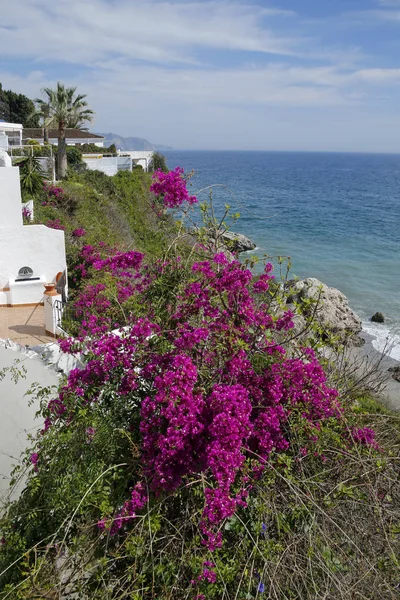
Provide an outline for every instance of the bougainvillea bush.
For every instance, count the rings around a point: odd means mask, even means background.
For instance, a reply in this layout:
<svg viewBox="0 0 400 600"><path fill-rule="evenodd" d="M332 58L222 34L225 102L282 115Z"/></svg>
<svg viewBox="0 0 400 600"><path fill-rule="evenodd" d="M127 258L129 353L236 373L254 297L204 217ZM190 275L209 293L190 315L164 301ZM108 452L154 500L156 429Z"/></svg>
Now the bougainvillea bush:
<svg viewBox="0 0 400 600"><path fill-rule="evenodd" d="M256 598L265 593L268 598L349 597L348 590L366 590L372 578L380 593L391 593L396 570L393 547L374 556L372 543L379 506L379 519L386 530L390 519L386 506L392 468L377 478L369 469L382 455L374 431L349 414L345 401L330 384L313 350L296 345L291 311L284 311L270 293L274 270L268 262L262 275L254 276L245 264L219 253L209 259L191 263L176 256L148 262L142 253L83 246L80 291L73 305L79 328L75 336L60 341L62 351L79 357L84 366L73 370L51 398L41 393L43 428L26 460L30 473L27 488L2 525L3 566L17 564L3 574L8 593L15 586L38 593L58 588L83 598ZM187 192L181 170L156 175L153 190L168 208L196 202ZM359 535L360 515L367 515L372 524Z"/></svg>

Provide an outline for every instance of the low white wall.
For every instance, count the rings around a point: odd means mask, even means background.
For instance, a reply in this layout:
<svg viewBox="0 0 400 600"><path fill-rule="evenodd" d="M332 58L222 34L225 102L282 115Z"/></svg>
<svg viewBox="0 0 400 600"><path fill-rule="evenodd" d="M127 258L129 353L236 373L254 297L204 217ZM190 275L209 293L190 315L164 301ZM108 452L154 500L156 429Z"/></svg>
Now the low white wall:
<svg viewBox="0 0 400 600"><path fill-rule="evenodd" d="M17 278L19 269L25 266L31 267L35 275L49 282L54 281L58 272L63 272L66 268L64 231L51 229L43 225L21 225L21 227L0 227L0 289L9 287L10 280ZM25 297L25 301L15 303L37 303L37 289L31 299ZM0 303L5 303L4 299L0 297ZM41 298L45 289L41 289ZM21 213L21 205L18 212Z"/></svg>
<svg viewBox="0 0 400 600"><path fill-rule="evenodd" d="M33 383L39 383L44 386L59 385L59 380L56 372L46 367L39 358L28 358L21 352L13 351L10 346L6 348L0 344L0 367L12 367L16 359L20 360L27 371L26 378L20 379L15 384L9 374L0 382L0 509L9 496L16 498L22 490L23 482L11 491L9 484L13 467L21 461L21 454L30 444L27 439L28 433L35 434L37 430L42 428L42 421L35 419L35 414L39 407L38 400L29 406L29 398L25 394Z"/></svg>
<svg viewBox="0 0 400 600"><path fill-rule="evenodd" d="M59 311L55 308L57 303L61 303L62 299L61 294L53 295L49 295L45 292L44 297L45 326L46 333L50 333L54 336L60 333L59 326L59 319L62 315L62 310L60 315Z"/></svg>
<svg viewBox="0 0 400 600"><path fill-rule="evenodd" d="M98 170L110 176L114 176L119 171L132 171L132 162L130 156L112 157L100 157L97 155L90 156L86 155L83 155L82 160L86 163L88 170Z"/></svg>
<svg viewBox="0 0 400 600"><path fill-rule="evenodd" d="M67 136L66 143L69 146L80 146L86 144L92 144L92 143L98 147L104 147L104 141L100 140L97 138L68 138ZM50 138L48 142L52 145L58 145L58 138ZM44 144L43 138L35 138L39 143Z"/></svg>
<svg viewBox="0 0 400 600"><path fill-rule="evenodd" d="M118 168L117 161L115 157L100 158L89 158L83 157L83 162L85 162L87 166L88 170L98 170L110 176L114 176L118 172Z"/></svg>
<svg viewBox="0 0 400 600"><path fill-rule="evenodd" d="M19 167L0 167L0 228L4 227L23 225L22 216L22 204L20 188ZM7 254L5 255L0 254L0 261L2 261ZM2 237L2 233L0 229L0 237Z"/></svg>
<svg viewBox="0 0 400 600"><path fill-rule="evenodd" d="M8 296L9 299L7 303L12 305L25 304L40 303L43 301L44 285L47 281L43 275L39 280L35 279L28 281L17 281L14 279L10 279L9 285L10 289Z"/></svg>

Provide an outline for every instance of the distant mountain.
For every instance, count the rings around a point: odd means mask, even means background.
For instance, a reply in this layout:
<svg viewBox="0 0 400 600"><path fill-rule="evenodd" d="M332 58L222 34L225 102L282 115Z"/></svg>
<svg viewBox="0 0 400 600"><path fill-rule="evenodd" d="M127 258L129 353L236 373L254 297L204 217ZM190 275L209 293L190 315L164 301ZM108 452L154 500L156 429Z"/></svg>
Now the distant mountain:
<svg viewBox="0 0 400 600"><path fill-rule="evenodd" d="M141 151L139 150L152 151L166 151L174 149L169 146L153 144L147 140L143 138L131 137L124 137L114 133L99 133L98 135L104 136L106 146L113 144L119 149L124 150L133 150Z"/></svg>

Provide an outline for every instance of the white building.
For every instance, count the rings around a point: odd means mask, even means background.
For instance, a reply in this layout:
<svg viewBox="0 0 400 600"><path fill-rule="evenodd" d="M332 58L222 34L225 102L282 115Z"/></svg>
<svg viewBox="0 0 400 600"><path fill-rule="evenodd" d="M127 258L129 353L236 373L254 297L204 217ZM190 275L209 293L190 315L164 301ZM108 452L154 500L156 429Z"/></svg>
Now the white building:
<svg viewBox="0 0 400 600"><path fill-rule="evenodd" d="M145 172L148 172L151 165L153 159L154 151L118 151L118 156L129 156L132 162L132 166L141 166Z"/></svg>
<svg viewBox="0 0 400 600"><path fill-rule="evenodd" d="M118 156L109 156L101 154L82 154L82 160L86 163L88 170L98 170L110 176L114 175L119 171L131 171L136 166L142 167L145 172L148 172L151 166L154 152L152 151L118 151Z"/></svg>
<svg viewBox="0 0 400 600"><path fill-rule="evenodd" d="M57 281L67 272L64 233L65 232L49 228L44 225L23 225L19 171L18 167L0 166L0 305L35 305L43 302L45 288L43 284Z"/></svg>
<svg viewBox="0 0 400 600"><path fill-rule="evenodd" d="M9 123L4 121L0 121L0 148L7 151L9 146L20 146L22 143L22 134L23 128L22 124Z"/></svg>
<svg viewBox="0 0 400 600"><path fill-rule="evenodd" d="M90 132L77 129L66 129L66 143L70 146L80 146L84 144L94 144L98 147L104 147L104 137ZM23 128L22 139L23 137L23 144L30 140L34 140L44 145L44 128ZM58 131L55 129L49 129L48 132L49 143L53 145L58 145Z"/></svg>
<svg viewBox="0 0 400 600"><path fill-rule="evenodd" d="M84 163L86 163L88 170L98 170L110 176L114 175L119 171L132 171L132 162L129 157L121 156L114 156L92 153L94 154L82 154L82 159Z"/></svg>

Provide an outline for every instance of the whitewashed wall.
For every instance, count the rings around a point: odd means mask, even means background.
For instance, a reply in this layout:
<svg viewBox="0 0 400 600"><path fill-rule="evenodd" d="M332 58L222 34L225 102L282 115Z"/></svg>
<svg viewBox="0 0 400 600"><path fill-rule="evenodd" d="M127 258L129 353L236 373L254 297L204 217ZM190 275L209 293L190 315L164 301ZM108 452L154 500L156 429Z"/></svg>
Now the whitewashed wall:
<svg viewBox="0 0 400 600"><path fill-rule="evenodd" d="M11 226L22 226L23 222L22 216L22 212L19 171L19 167L0 167L0 228ZM3 256L0 255L0 261L3 262Z"/></svg>
<svg viewBox="0 0 400 600"><path fill-rule="evenodd" d="M0 170L0 305L9 304L33 304L42 301L44 292L43 281L55 281L56 274L66 269L66 262L64 232L48 228L44 225L23 225L19 175L19 167L7 168L3 166ZM33 271L35 276L40 278L39 282L30 282L13 283L20 269L25 266L30 267Z"/></svg>
<svg viewBox="0 0 400 600"><path fill-rule="evenodd" d="M35 275L49 282L54 281L58 272L63 272L66 268L64 232L51 229L43 225L28 225L19 227L0 228L0 289L9 287L10 280L16 277L20 268L24 266L31 267ZM23 301L19 295L19 301L15 304L34 303L42 301L44 291L43 284L38 287L32 283L32 287L25 286ZM11 292L0 292L0 304L6 304L11 303ZM21 284L17 283L16 286L22 286L24 282Z"/></svg>
<svg viewBox="0 0 400 600"><path fill-rule="evenodd" d="M147 172L151 164L153 159L154 151L120 151L120 156L129 156L133 164L140 166Z"/></svg>
<svg viewBox="0 0 400 600"><path fill-rule="evenodd" d="M38 400L29 406L29 398L25 394L33 383L40 383L43 387L48 386L58 385L59 381L56 371L46 367L39 358L28 358L22 353L0 343L0 364L2 368L15 366L15 360L21 360L27 372L25 378L19 379L16 384L8 373L0 383L0 512L4 504L9 498L14 499L18 497L23 488L24 480L17 486L12 489L10 487L11 471L21 460L21 453L25 451L29 443L27 439L28 433L34 434L43 427L43 421L35 419L35 414L39 407ZM17 367L21 368L20 363Z"/></svg>
<svg viewBox="0 0 400 600"><path fill-rule="evenodd" d="M98 170L110 176L114 176L118 171L130 171L132 168L132 163L130 157L126 156L116 157L105 157L94 155L90 156L86 155L83 155L82 160L86 163L88 170Z"/></svg>

